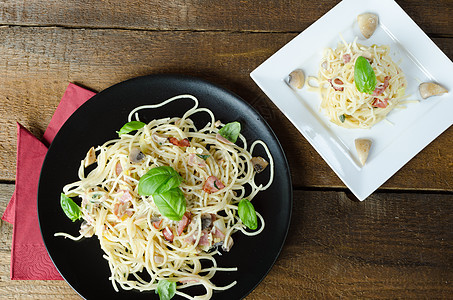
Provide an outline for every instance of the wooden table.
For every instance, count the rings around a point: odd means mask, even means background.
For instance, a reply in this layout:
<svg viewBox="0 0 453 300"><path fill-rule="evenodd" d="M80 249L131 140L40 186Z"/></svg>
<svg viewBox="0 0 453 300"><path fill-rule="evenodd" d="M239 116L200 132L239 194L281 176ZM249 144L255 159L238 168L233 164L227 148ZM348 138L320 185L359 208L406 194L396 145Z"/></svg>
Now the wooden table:
<svg viewBox="0 0 453 300"><path fill-rule="evenodd" d="M364 202L355 201L346 187L304 138L249 77L249 73L267 58L333 7L338 1L287 1L269 0L264 1L130 0L68 0L34 1L10 0L0 2L0 155L0 214L4 211L14 189L16 140L16 122L20 122L36 136L41 137L53 114L68 83L73 82L98 92L123 80L146 74L171 73L194 75L221 85L239 95L257 109L273 128L282 144L289 161L294 187L294 206L290 230L283 251L269 274L246 299L341 298L452 298L453 292L453 128L448 129L407 164ZM9 279L12 226L2 220L0 227L0 299L78 299L77 295L64 281L13 281ZM399 4L449 58L453 59L453 0L428 1L398 0Z"/></svg>

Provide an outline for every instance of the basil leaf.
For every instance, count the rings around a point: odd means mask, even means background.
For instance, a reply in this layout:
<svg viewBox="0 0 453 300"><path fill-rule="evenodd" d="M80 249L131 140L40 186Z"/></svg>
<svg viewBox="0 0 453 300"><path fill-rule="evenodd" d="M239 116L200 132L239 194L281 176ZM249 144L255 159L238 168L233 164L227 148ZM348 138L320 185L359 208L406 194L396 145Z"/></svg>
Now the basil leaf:
<svg viewBox="0 0 453 300"><path fill-rule="evenodd" d="M222 127L218 132L220 135L228 140L233 143L235 143L238 137L241 130L241 126L239 122L231 122Z"/></svg>
<svg viewBox="0 0 453 300"><path fill-rule="evenodd" d="M127 123L117 132L119 136L120 135L132 132L133 131L140 129L146 125L145 123L138 121L132 121Z"/></svg>
<svg viewBox="0 0 453 300"><path fill-rule="evenodd" d="M79 206L70 198L68 197L63 193L61 193L60 202L61 207L64 212L68 218L72 220L73 222L81 218L81 210Z"/></svg>
<svg viewBox="0 0 453 300"><path fill-rule="evenodd" d="M345 119L346 118L344 114L343 114L339 116L339 120L343 123L344 123Z"/></svg>
<svg viewBox="0 0 453 300"><path fill-rule="evenodd" d="M365 93L371 94L374 90L377 82L376 76L374 71L369 63L365 57L359 56L355 62L354 71L354 80L356 87L360 92Z"/></svg>
<svg viewBox="0 0 453 300"><path fill-rule="evenodd" d="M154 202L158 209L161 214L171 220L177 221L181 220L183 216L186 211L186 201L183 193L180 188L174 188L162 193L152 195Z"/></svg>
<svg viewBox="0 0 453 300"><path fill-rule="evenodd" d="M204 155L196 154L196 155L204 160L208 160L206 159L211 155Z"/></svg>
<svg viewBox="0 0 453 300"><path fill-rule="evenodd" d="M249 229L256 230L258 226L257 221L257 217L256 212L253 205L250 201L246 199L243 199L239 202L238 207L238 213L240 218L244 225L246 225Z"/></svg>
<svg viewBox="0 0 453 300"><path fill-rule="evenodd" d="M138 193L141 195L150 195L162 193L179 186L183 179L172 167L168 166L162 166L160 167L152 168L144 175L140 178L138 186Z"/></svg>
<svg viewBox="0 0 453 300"><path fill-rule="evenodd" d="M162 300L170 300L176 293L176 282L172 282L164 279L159 281L157 287L155 291L156 294L159 294L159 299Z"/></svg>

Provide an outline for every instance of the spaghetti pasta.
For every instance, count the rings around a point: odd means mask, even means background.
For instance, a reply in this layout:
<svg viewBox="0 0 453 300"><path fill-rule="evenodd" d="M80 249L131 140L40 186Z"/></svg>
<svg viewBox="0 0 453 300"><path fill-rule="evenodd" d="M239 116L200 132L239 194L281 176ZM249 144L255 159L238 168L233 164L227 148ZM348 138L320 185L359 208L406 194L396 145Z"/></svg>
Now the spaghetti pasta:
<svg viewBox="0 0 453 300"><path fill-rule="evenodd" d="M259 235L266 223L260 214L256 212L260 226L256 231L247 230L245 224L237 215L238 203L244 198L252 201L259 191L267 189L273 181L274 165L271 154L265 143L259 140L252 143L249 147L244 136L240 134L238 144L219 141L218 132L224 126L209 109L198 107L198 99L191 95L180 95L158 104L138 107L129 114L128 121L140 125L139 112L145 109L153 109L180 99L191 99L195 104L181 117L156 119L137 129L135 134L126 133L95 148L97 165L85 176L87 158L81 161L78 175L80 180L65 186L62 191L66 197L78 197L82 199L80 209L83 220L79 237L74 237L66 233L54 234L76 240L96 235L104 252L111 271L110 279L115 290L121 289L155 290L162 279L178 283L175 293L189 299L210 299L213 290L223 290L234 286L236 282L220 287L210 281L217 271L236 271L236 267L224 268L217 266L215 258L220 252L219 247L228 252L233 245L233 233L240 231L247 235ZM141 195L138 188L140 180L150 169L166 166L174 170L184 179L178 187L183 193L187 209L180 220L169 219L160 211L154 200L155 195ZM255 183L255 171L251 162L253 150L258 146L263 147L268 157L270 179L265 185ZM196 113L208 113L210 120L203 128L197 129L191 118ZM202 285L206 291L204 295L193 297L180 290L195 285Z"/></svg>
<svg viewBox="0 0 453 300"><path fill-rule="evenodd" d="M376 45L366 46L356 43L357 37L351 44L343 40L336 49L327 48L319 65L318 77L311 76L306 79L310 90L318 92L321 98L320 107L331 122L346 128L370 128L377 123L386 118L389 112L400 104L401 100L405 98L406 79L401 69L392 59L389 54L390 50L389 46L380 46ZM354 70L355 64L359 57L363 57L368 61L376 76L377 84L371 93L360 92L356 86Z"/></svg>

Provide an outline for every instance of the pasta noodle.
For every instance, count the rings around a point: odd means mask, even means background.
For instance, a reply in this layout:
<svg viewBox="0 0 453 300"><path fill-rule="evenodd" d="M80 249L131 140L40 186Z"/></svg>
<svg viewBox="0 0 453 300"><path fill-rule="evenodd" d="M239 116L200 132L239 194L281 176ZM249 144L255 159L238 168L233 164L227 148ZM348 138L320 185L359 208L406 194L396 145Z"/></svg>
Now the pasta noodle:
<svg viewBox="0 0 453 300"><path fill-rule="evenodd" d="M318 77L311 76L307 78L307 84L311 90L319 93L321 98L321 108L331 122L346 128L369 128L384 119L390 111L399 105L404 97L407 84L405 77L401 69L392 59L389 54L390 50L389 46L381 46L373 45L368 47L357 43L355 39L352 43L348 43L343 40L336 49L327 48L319 65ZM356 60L360 55L369 61L376 76L377 84L373 92L368 94L359 91L354 81L354 68Z"/></svg>
<svg viewBox="0 0 453 300"><path fill-rule="evenodd" d="M198 107L198 100L192 95L179 95L159 104L138 107L130 113L128 121L140 121L138 112L144 109L153 109L183 98L192 100L195 104L181 117L156 119L137 130L135 134L126 133L95 148L97 165L85 176L88 155L81 163L78 174L80 180L65 186L62 192L69 197L80 197L83 221L78 238L62 232L54 234L76 240L96 235L104 252L111 271L110 279L115 290L155 290L159 281L164 279L173 282L178 282L176 294L191 299L209 299L213 291L228 289L237 283L233 282L226 286L216 286L210 281L217 271L236 271L237 267L223 268L217 265L215 256L221 254L218 246L227 252L233 245L232 235L239 230L247 235L259 235L266 223L260 214L256 212L260 226L256 231L247 230L237 213L239 201L244 198L252 201L259 191L267 189L273 181L274 164L271 154L265 143L259 140L253 142L249 147L244 136L239 134L239 143L225 143L218 140L217 133L224 124L220 123L209 109ZM175 221L163 216L151 197L138 194L138 180L152 168L169 165L184 178L180 186L188 208L181 221ZM255 183L255 171L251 160L254 147L263 147L268 157L270 179L265 185ZM198 113L209 114L210 122L198 130L190 117ZM180 290L195 285L202 285L207 292L203 295L193 297ZM206 186L210 178L215 177L213 191Z"/></svg>

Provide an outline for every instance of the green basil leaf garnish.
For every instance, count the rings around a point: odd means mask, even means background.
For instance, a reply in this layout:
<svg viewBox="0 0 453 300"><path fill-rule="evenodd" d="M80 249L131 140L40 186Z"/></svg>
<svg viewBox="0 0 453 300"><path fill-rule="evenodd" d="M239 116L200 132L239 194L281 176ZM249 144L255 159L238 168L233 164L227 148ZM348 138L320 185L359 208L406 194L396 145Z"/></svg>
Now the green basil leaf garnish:
<svg viewBox="0 0 453 300"><path fill-rule="evenodd" d="M183 179L172 167L168 166L161 166L154 168L150 169L147 173L140 178L138 186L138 193L141 195L150 195L162 193L172 189L178 187L183 180Z"/></svg>
<svg viewBox="0 0 453 300"><path fill-rule="evenodd" d="M359 56L355 62L354 71L354 80L356 87L360 92L365 93L372 94L375 88L377 81L375 73L371 66L366 58Z"/></svg>
<svg viewBox="0 0 453 300"><path fill-rule="evenodd" d="M153 194L153 198L154 202L158 209L161 214L171 220L177 221L181 220L183 216L186 211L186 201L183 193L180 188L176 187L165 192L157 194Z"/></svg>
<svg viewBox="0 0 453 300"><path fill-rule="evenodd" d="M156 294L159 294L159 299L162 300L170 300L176 293L176 282L172 282L164 279L159 281L157 287L155 291Z"/></svg>
<svg viewBox="0 0 453 300"><path fill-rule="evenodd" d="M70 198L68 197L63 193L61 193L60 202L61 207L64 212L68 218L72 220L73 222L80 219L81 217L81 210L79 206Z"/></svg>
<svg viewBox="0 0 453 300"><path fill-rule="evenodd" d="M239 202L238 207L238 213L240 218L244 225L245 225L250 229L254 230L258 228L257 217L256 212L253 205L250 201L246 199L243 199Z"/></svg>
<svg viewBox="0 0 453 300"><path fill-rule="evenodd" d="M228 140L233 143L235 143L240 133L241 129L241 124L238 122L231 122L222 127L218 132L220 135Z"/></svg>
<svg viewBox="0 0 453 300"><path fill-rule="evenodd" d="M145 123L138 121L132 121L127 123L117 132L119 136L120 135L132 132L133 131L140 129L146 125Z"/></svg>
<svg viewBox="0 0 453 300"><path fill-rule="evenodd" d="M196 154L196 155L204 160L208 160L206 159L211 155L204 155Z"/></svg>
<svg viewBox="0 0 453 300"><path fill-rule="evenodd" d="M344 114L343 114L339 116L339 120L343 123L344 123L345 119L346 118Z"/></svg>

